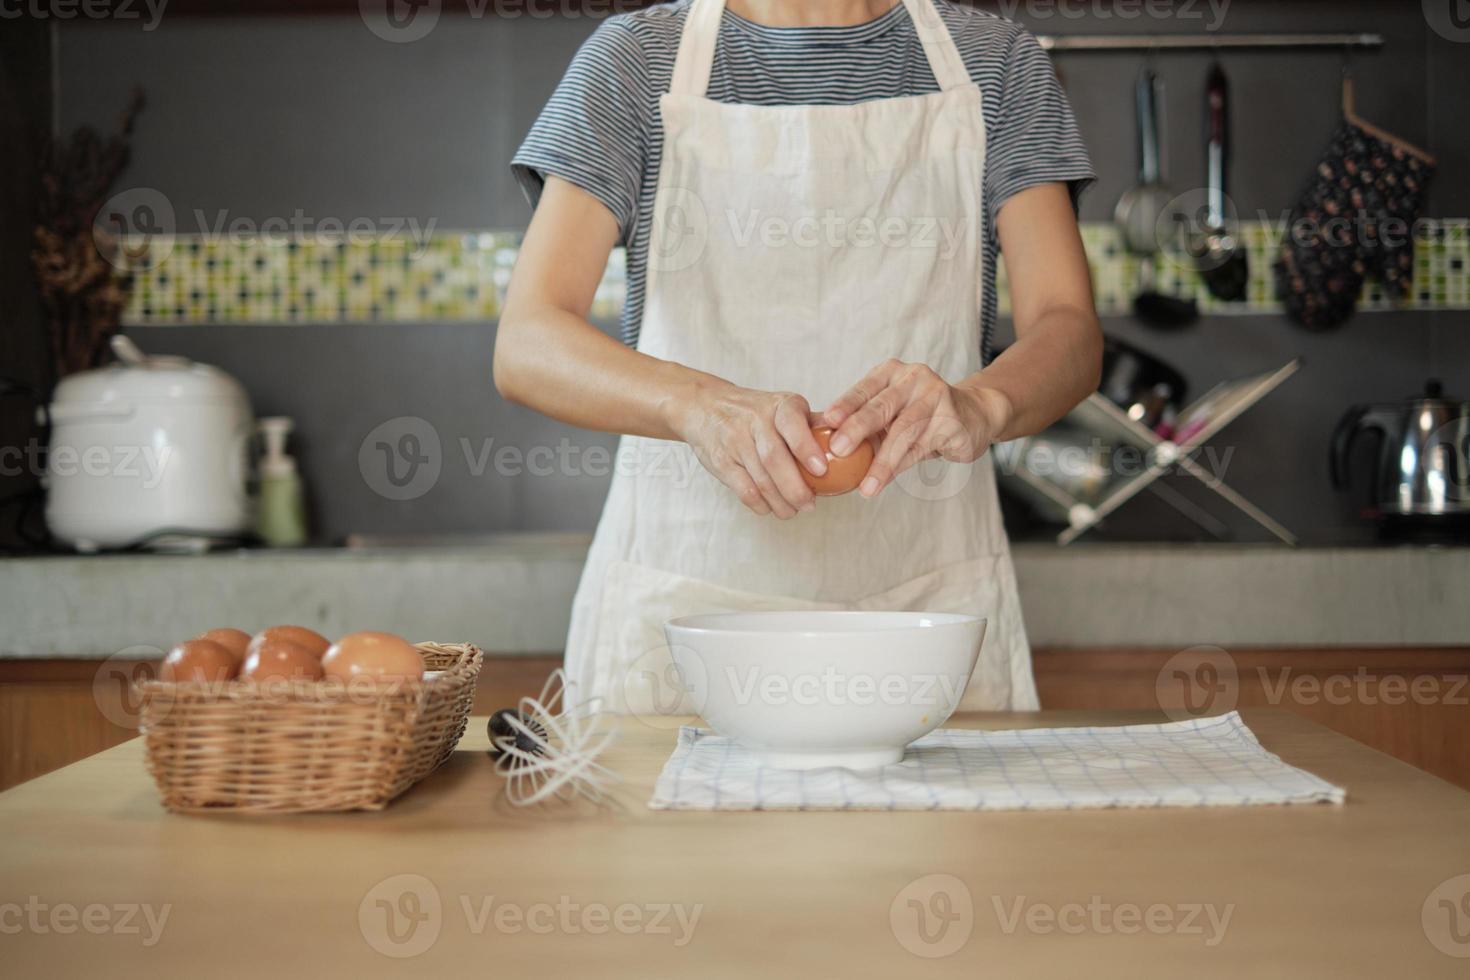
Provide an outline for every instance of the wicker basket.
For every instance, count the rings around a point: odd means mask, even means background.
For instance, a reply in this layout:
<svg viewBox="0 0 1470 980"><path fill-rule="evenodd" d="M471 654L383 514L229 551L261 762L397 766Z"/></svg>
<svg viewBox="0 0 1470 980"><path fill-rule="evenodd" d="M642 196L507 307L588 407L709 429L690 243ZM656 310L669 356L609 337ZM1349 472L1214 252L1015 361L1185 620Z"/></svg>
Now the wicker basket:
<svg viewBox="0 0 1470 980"><path fill-rule="evenodd" d="M482 660L481 651L472 645L419 643L428 670L442 673L379 690L306 681L260 685L234 681L221 684L142 682L138 686L148 765L167 809L182 812L216 810L269 813L379 809L448 760L465 729Z"/></svg>

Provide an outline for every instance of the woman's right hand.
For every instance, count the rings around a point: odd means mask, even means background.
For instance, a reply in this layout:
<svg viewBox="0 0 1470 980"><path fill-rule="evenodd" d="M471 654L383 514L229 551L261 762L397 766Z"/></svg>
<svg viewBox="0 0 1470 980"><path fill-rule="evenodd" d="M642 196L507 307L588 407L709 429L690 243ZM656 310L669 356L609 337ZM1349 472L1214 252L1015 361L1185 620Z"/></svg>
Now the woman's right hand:
<svg viewBox="0 0 1470 980"><path fill-rule="evenodd" d="M826 458L811 431L812 412L806 398L794 393L760 391L723 383L694 395L681 414L675 429L707 470L733 491L748 508L759 515L773 514L784 521L814 507L815 496L798 469L803 465L816 476L826 473Z"/></svg>

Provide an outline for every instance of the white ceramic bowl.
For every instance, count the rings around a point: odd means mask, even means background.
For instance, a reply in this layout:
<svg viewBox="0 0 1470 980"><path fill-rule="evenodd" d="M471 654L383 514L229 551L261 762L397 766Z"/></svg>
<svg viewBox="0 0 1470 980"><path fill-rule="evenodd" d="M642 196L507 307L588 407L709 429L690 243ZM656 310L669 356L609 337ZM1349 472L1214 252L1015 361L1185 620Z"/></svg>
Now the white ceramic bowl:
<svg viewBox="0 0 1470 980"><path fill-rule="evenodd" d="M754 750L765 766L788 769L810 769L831 766L869 770L901 760L906 745L942 724L956 708L974 667L985 632L985 619L969 615L913 612L799 611L710 614L676 618L664 626L671 654L692 705L714 729Z"/></svg>

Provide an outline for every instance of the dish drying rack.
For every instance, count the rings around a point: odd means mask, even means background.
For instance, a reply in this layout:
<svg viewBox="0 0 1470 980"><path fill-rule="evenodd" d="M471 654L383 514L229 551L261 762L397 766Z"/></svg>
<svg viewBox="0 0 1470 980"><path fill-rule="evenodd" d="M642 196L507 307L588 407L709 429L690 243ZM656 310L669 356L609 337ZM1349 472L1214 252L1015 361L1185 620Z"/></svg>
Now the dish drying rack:
<svg viewBox="0 0 1470 980"><path fill-rule="evenodd" d="M1217 385L1178 414L1183 421L1205 406L1210 406L1209 418L1179 443L1159 436L1100 393L1093 393L1066 417L1072 425L1105 440L1111 447L1128 446L1144 453L1147 461L1139 472L1111 482L1102 496L1093 503L1073 495L1066 488L1031 471L1024 463L1005 467L1004 476L1024 483L1031 491L1048 499L1066 514L1068 526L1056 536L1058 545L1067 545L1094 528L1130 499L1148 490L1202 528L1223 537L1223 524L1159 478L1175 470L1194 478L1286 544L1294 546L1299 541L1293 533L1195 460L1193 455L1222 430L1300 369L1302 359L1296 358L1278 369Z"/></svg>

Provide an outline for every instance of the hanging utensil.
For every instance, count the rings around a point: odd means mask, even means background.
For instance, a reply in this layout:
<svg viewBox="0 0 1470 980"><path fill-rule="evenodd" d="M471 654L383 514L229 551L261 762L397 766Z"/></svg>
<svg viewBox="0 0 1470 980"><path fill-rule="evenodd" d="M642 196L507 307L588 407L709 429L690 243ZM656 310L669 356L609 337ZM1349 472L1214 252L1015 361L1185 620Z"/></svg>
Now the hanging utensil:
<svg viewBox="0 0 1470 980"><path fill-rule="evenodd" d="M1161 147L1162 143L1159 108L1163 85L1152 68L1146 65L1139 73L1135 86L1135 103L1139 156L1139 174L1137 183L1124 192L1115 208L1114 218L1125 247L1140 259L1140 290L1134 301L1134 313L1147 325L1159 328L1174 328L1192 323L1199 315L1194 301L1165 295L1155 290L1156 257L1159 250L1158 229L1160 219L1168 208L1172 196L1164 180Z"/></svg>
<svg viewBox="0 0 1470 980"><path fill-rule="evenodd" d="M1139 169L1137 182L1125 191L1116 205L1114 217L1126 248L1136 255L1152 257L1158 250L1156 223L1172 196L1162 179L1158 125L1158 91L1160 84L1153 69L1145 66L1140 72L1135 84L1135 108L1138 139Z"/></svg>
<svg viewBox="0 0 1470 980"><path fill-rule="evenodd" d="M1209 292L1221 301L1236 302L1246 299L1249 274L1246 253L1227 226L1226 170L1228 161L1229 111L1228 83L1221 64L1217 60L1211 68L1206 87L1206 127L1207 193L1203 227L1190 244L1190 251Z"/></svg>

